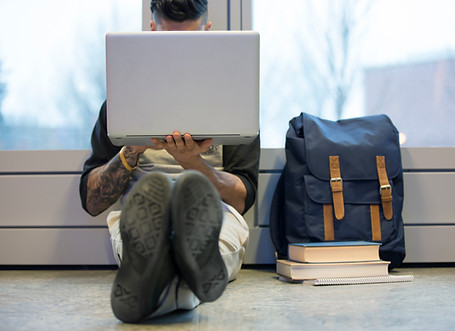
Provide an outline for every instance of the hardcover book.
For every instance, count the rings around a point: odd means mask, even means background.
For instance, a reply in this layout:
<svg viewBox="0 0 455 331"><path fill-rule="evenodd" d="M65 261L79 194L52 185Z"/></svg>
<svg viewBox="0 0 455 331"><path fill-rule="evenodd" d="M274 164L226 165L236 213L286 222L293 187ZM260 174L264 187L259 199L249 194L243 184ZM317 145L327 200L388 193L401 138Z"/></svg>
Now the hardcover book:
<svg viewBox="0 0 455 331"><path fill-rule="evenodd" d="M367 261L376 261L380 259L379 254L379 249L380 243L363 241L358 241L332 242L305 243L295 243L289 244L289 259L294 261L301 262L319 263L324 262L344 262Z"/></svg>
<svg viewBox="0 0 455 331"><path fill-rule="evenodd" d="M277 260L276 267L277 274L284 276L292 280L304 280L324 278L335 278L379 276L384 276L388 275L388 266L391 262L379 260L378 261L356 262L319 263L304 263L285 260Z"/></svg>

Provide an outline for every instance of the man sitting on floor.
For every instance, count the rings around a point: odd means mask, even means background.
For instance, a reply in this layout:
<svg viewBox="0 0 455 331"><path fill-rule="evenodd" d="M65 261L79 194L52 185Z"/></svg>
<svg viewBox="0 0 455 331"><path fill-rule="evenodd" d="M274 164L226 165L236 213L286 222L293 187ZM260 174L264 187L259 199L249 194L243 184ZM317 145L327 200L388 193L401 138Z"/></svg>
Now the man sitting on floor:
<svg viewBox="0 0 455 331"><path fill-rule="evenodd" d="M139 322L149 317L156 317L178 309L193 309L201 302L215 301L222 294L229 280L233 280L239 272L249 236L248 227L241 215L249 209L255 200L257 186L260 145L258 136L251 144L234 146L212 146L212 140L194 141L190 134L175 132L163 141L152 139L152 146L125 146L121 148L113 145L107 136L106 121L106 103L103 103L92 134L92 153L85 163L80 182L80 194L83 207L90 214L95 216L106 210L122 197L122 211L111 211L107 220L114 252L119 268L112 288L111 299L112 308L116 317L125 322ZM151 0L152 15L151 30L209 30L211 25L207 20L207 0Z"/></svg>

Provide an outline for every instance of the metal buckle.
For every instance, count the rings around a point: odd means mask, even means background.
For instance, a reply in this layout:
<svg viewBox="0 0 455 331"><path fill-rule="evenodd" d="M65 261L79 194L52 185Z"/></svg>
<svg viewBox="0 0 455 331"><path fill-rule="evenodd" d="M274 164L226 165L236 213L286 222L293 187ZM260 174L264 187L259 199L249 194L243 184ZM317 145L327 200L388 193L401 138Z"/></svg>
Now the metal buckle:
<svg viewBox="0 0 455 331"><path fill-rule="evenodd" d="M331 178L330 181L330 187L332 187L332 183L337 182L341 182L341 185L343 185L343 181L341 177L337 177L335 178Z"/></svg>
<svg viewBox="0 0 455 331"><path fill-rule="evenodd" d="M380 195L382 196L383 191L388 190L390 190L390 193L392 193L392 188L390 184L386 184L388 185L381 185L379 191Z"/></svg>

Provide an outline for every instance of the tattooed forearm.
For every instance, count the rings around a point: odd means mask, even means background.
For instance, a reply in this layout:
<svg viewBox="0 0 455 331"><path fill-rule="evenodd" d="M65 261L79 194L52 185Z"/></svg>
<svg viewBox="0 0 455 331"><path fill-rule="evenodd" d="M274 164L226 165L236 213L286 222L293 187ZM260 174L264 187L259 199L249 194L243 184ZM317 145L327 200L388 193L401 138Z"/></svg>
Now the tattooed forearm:
<svg viewBox="0 0 455 331"><path fill-rule="evenodd" d="M89 175L87 186L87 209L91 215L97 215L99 214L108 208L118 200L125 190L129 181L131 173L122 164L119 155L116 155L110 162L103 166L94 169ZM131 159L133 164L135 160ZM127 157L128 162L130 161Z"/></svg>

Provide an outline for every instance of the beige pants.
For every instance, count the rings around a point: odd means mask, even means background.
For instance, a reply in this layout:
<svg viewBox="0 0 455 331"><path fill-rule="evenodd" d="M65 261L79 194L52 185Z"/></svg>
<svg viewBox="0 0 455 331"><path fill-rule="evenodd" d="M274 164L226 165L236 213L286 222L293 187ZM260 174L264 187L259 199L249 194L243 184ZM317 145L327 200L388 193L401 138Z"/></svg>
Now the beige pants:
<svg viewBox="0 0 455 331"><path fill-rule="evenodd" d="M219 249L229 275L229 280L234 280L240 270L243 258L248 242L249 233L247 224L243 218L234 208L227 204L222 203L224 216L219 241ZM179 309L184 309L188 310L197 307L200 303L199 299L195 296L180 277L176 276L162 293L159 301L158 308L151 317L157 317ZM109 214L107 219L114 255L118 265L121 263L122 251L122 242L120 234L119 225L121 211L114 211Z"/></svg>

